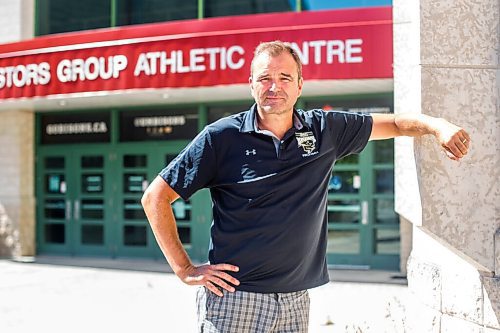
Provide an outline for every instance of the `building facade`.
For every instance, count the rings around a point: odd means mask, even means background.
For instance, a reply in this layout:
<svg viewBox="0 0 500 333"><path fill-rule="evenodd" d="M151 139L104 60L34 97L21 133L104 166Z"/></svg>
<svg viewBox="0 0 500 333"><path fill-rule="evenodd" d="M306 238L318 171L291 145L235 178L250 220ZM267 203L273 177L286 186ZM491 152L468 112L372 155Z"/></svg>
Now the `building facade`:
<svg viewBox="0 0 500 333"><path fill-rule="evenodd" d="M11 257L50 254L78 256L162 258L138 201L143 190L156 175L204 126L220 117L247 109L252 102L247 81L252 50L260 41L280 39L292 42L302 57L306 82L298 107L386 112L423 112L459 123L469 131L473 141L470 154L459 164L446 160L433 140L400 138L393 141L370 142L363 153L338 162L330 180L328 261L331 266L408 270L409 288L413 296L401 321L402 332L500 332L500 276L499 163L499 6L497 1L385 1L381 0L309 1L182 1L99 1L15 0L0 2L0 140L0 256ZM192 259L206 261L211 216L209 191L201 191L186 202L177 201L174 207L181 239Z"/></svg>
<svg viewBox="0 0 500 333"><path fill-rule="evenodd" d="M3 221L3 253L19 255L50 254L89 256L162 258L139 202L143 191L160 170L207 124L223 116L247 109L252 105L248 84L249 67L253 49L260 41L280 39L292 42L303 59L306 85L297 107L351 110L367 112L392 112L392 24L390 7L373 7L385 3L381 1L350 2L361 8L318 11L328 2L250 1L194 1L173 5L168 1L112 1L101 3L51 0L19 3L13 0L3 13L18 11L11 26L21 29L30 21L37 36L31 40L28 32L13 34L5 31L0 49L0 93L5 156L17 156L4 160L2 193ZM400 257L399 220L394 210L393 141L370 143L363 153L338 162L331 179L329 213L329 264L352 267L398 269ZM201 191L186 202L178 201L173 205L181 240L193 260L206 261L211 219L211 203L208 191Z"/></svg>

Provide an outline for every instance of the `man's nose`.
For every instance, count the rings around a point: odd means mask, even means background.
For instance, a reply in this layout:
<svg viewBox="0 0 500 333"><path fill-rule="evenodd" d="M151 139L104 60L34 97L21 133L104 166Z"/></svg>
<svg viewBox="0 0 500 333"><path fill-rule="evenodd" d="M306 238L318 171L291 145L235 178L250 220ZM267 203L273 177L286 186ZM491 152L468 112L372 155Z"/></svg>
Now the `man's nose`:
<svg viewBox="0 0 500 333"><path fill-rule="evenodd" d="M281 89L279 83L275 81L273 81L269 90L273 92L276 92L280 90Z"/></svg>

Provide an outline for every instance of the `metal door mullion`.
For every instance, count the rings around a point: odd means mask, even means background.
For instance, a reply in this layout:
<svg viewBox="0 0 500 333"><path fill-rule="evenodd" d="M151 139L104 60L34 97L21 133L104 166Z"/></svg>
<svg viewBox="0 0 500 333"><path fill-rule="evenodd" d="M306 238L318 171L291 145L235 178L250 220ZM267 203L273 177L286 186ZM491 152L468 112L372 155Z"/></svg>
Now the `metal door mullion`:
<svg viewBox="0 0 500 333"><path fill-rule="evenodd" d="M329 223L328 226L328 230L356 230L360 231L359 230L360 223L353 224L343 223Z"/></svg>
<svg viewBox="0 0 500 333"><path fill-rule="evenodd" d="M359 157L359 168L361 179L361 187L359 192L360 196L360 206L366 205L367 213L366 211L367 224L360 224L360 231L361 243L360 256L362 256L362 261L368 264L370 263L370 258L373 254L373 246L372 227L374 219L373 218L373 200L372 195L374 191L374 187L373 170L372 172L374 157L374 143L370 141Z"/></svg>

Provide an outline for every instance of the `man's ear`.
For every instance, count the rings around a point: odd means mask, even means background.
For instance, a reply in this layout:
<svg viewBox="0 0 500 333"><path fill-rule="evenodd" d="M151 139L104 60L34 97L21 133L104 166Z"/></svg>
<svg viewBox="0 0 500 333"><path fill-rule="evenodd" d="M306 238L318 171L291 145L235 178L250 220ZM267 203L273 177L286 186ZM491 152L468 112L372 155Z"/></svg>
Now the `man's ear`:
<svg viewBox="0 0 500 333"><path fill-rule="evenodd" d="M303 84L303 78L301 78L303 77L299 78L298 82L299 96L301 95Z"/></svg>
<svg viewBox="0 0 500 333"><path fill-rule="evenodd" d="M252 76L249 76L249 79L248 79L252 95L253 95L253 87L252 82L253 84Z"/></svg>

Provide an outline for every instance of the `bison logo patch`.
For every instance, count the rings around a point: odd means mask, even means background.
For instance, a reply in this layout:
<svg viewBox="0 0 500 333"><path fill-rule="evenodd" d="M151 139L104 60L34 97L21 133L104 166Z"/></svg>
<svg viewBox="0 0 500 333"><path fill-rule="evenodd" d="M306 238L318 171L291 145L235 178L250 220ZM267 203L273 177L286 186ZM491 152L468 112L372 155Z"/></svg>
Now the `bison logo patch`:
<svg viewBox="0 0 500 333"><path fill-rule="evenodd" d="M303 149L305 153L303 156L304 157L312 155L316 148L315 143L316 145L316 140L312 132L297 132L295 135L298 143L298 147Z"/></svg>

